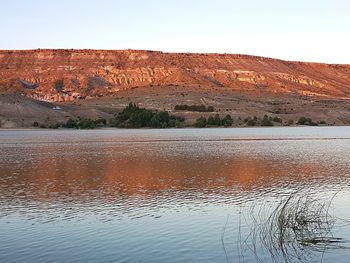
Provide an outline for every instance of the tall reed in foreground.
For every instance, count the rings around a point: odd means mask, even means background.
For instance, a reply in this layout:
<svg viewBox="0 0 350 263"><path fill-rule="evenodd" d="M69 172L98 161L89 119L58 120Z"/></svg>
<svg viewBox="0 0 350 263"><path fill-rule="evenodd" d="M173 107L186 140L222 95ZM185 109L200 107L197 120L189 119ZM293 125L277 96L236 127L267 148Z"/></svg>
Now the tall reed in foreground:
<svg viewBox="0 0 350 263"><path fill-rule="evenodd" d="M332 203L334 196L327 201L323 201L310 196L295 192L282 200L274 207L267 203L257 206L253 206L245 212L241 212L240 222L248 227L248 234L243 237L240 229L239 232L238 248L240 252L240 262L245 262L244 255L248 252L253 253L257 262L308 262L313 258L318 256L322 262L324 254L327 250L341 248L346 249L345 242L342 238L333 236L332 230L337 222L337 218L332 214ZM239 229L243 227L240 225Z"/></svg>

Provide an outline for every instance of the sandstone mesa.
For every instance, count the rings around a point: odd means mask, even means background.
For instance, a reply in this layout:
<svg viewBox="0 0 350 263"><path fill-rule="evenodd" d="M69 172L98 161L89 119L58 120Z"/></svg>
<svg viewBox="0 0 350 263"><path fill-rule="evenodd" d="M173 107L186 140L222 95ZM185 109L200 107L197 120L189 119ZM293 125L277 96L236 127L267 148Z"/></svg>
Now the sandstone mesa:
<svg viewBox="0 0 350 263"><path fill-rule="evenodd" d="M205 87L228 88L228 89L258 92L262 90L277 93L346 99L350 99L350 65L344 65L313 63L294 62L255 56L241 55L219 54L167 53L155 51L133 50L59 50L39 49L37 50L6 50L0 51L0 92L21 94L34 99L52 102L63 102L94 98L114 96L120 91L144 87L157 86L177 85L184 88L199 89Z"/></svg>

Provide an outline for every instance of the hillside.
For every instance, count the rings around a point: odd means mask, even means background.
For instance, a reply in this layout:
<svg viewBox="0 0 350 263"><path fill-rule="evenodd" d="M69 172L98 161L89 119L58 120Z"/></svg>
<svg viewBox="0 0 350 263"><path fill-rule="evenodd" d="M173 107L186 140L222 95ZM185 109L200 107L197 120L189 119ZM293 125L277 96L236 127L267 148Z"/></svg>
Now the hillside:
<svg viewBox="0 0 350 263"><path fill-rule="evenodd" d="M157 85L178 85L189 86L224 87L236 90L266 90L274 92L324 96L340 98L350 98L350 65L329 65L325 64L292 62L260 57L241 55L209 54L183 54L128 50L118 51L90 50L30 50L26 51L0 51L0 91L18 92L37 99L52 101L70 101L76 99L98 97L116 94L120 90Z"/></svg>
<svg viewBox="0 0 350 263"><path fill-rule="evenodd" d="M95 117L108 117L132 101L148 108L173 110L176 104L196 105L201 104L214 106L217 114L229 113L237 117L268 114L294 120L303 115L307 115L336 124L350 124L350 65L337 65L286 61L262 57L242 55L167 53L152 51L123 50L119 51L103 50L31 50L9 51L2 50L0 54L0 93L4 94L0 98L0 118L4 120L12 120L20 126L28 120L39 119L57 119L80 116ZM180 112L190 119L194 119L201 114L190 112ZM8 103L12 96L19 96L15 104ZM58 102L62 109L58 111L52 109ZM19 114L18 105L29 108L21 110L25 113ZM38 101L54 102L45 106Z"/></svg>

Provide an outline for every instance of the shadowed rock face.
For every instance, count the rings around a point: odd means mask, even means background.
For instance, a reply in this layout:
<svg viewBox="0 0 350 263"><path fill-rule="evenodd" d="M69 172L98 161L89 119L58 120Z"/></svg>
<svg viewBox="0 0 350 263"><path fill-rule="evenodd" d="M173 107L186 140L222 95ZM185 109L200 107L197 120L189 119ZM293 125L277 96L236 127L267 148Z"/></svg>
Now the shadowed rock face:
<svg viewBox="0 0 350 263"><path fill-rule="evenodd" d="M26 51L0 51L0 92L10 92L19 93L35 99L57 102L114 95L120 91L137 87L176 85L198 89L202 86L209 87L223 87L235 90L262 90L280 93L287 93L335 98L350 98L350 65L331 65L327 64L292 62L260 57L242 55L167 53L148 51L123 50L119 51L95 50L30 50Z"/></svg>

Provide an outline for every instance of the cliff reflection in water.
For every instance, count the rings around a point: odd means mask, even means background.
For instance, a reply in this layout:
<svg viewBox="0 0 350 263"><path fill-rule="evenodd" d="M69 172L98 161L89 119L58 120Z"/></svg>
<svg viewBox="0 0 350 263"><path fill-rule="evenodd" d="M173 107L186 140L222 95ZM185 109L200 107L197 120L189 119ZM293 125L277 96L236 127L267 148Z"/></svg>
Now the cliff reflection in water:
<svg viewBox="0 0 350 263"><path fill-rule="evenodd" d="M248 226L251 211L269 204L274 205L297 189L312 197L322 200L338 193L333 200L335 216L349 220L350 128L343 127L323 128L199 129L140 130L104 130L82 131L66 130L44 131L0 131L0 262L156 262L176 263L181 262L235 262L241 256L239 238L250 233L247 227L237 228L245 214ZM348 250L337 250L336 253L326 253L323 262L346 263L349 255ZM334 235L350 241L349 226L334 229ZM246 255L245 262L256 262L254 255ZM222 236L223 226L227 226L226 233Z"/></svg>
<svg viewBox="0 0 350 263"><path fill-rule="evenodd" d="M348 171L348 162L334 162L323 163L318 161L319 157L326 158L322 153L310 155L297 151L299 142L264 142L194 142L102 143L81 143L73 146L69 143L55 144L50 143L15 146L10 144L3 147L3 152L12 151L1 163L2 167L0 174L0 215L6 215L20 211L25 214L42 213L42 209L60 212L69 206L72 212L97 214L107 212L117 216L132 214L138 209L149 208L143 213L148 214L165 207L174 209L185 206L195 209L207 204L238 203L262 197L275 195L300 187L319 188L348 184L342 175L333 171Z"/></svg>

